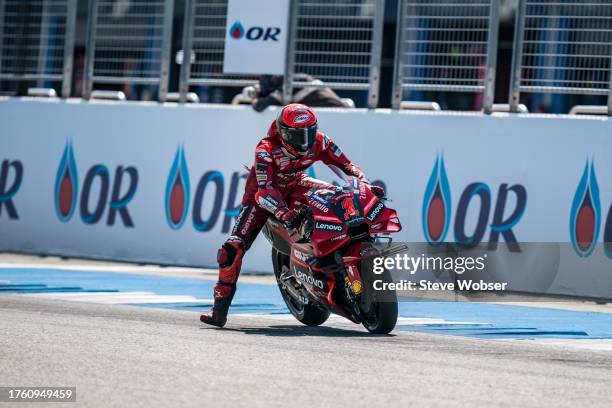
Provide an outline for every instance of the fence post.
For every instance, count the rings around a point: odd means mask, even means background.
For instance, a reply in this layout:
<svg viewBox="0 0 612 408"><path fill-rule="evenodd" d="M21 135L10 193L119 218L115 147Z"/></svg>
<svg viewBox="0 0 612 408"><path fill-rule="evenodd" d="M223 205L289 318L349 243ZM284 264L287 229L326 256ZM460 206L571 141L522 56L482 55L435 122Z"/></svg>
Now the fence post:
<svg viewBox="0 0 612 408"><path fill-rule="evenodd" d="M373 25L372 42L370 66L370 72L368 96L368 107L372 109L376 108L378 104L379 91L380 71L384 18L384 14L385 0L376 0L375 11L375 15Z"/></svg>
<svg viewBox="0 0 612 408"><path fill-rule="evenodd" d="M4 20L5 6L5 2L4 0L0 0L0 76L2 75L2 67L3 47L3 43L4 37L3 39L4 31ZM2 80L0 77L0 82Z"/></svg>
<svg viewBox="0 0 612 408"><path fill-rule="evenodd" d="M183 59L181 64L179 90L179 103L185 103L189 89L189 82L191 71L191 58L193 34L193 24L194 4L195 0L185 0L185 10L183 26L183 37L182 41L183 49Z"/></svg>
<svg viewBox="0 0 612 408"><path fill-rule="evenodd" d="M404 40L404 23L403 18L404 0L398 0L398 8L396 22L396 34L395 55L393 79L393 88L391 105L393 109L399 109L401 104L403 93L403 89L402 84L403 80L402 51L402 47Z"/></svg>
<svg viewBox="0 0 612 408"><path fill-rule="evenodd" d="M61 94L62 98L69 98L71 93L73 66L74 46L76 18L77 4L77 0L68 0L67 7L66 23L64 45L63 76Z"/></svg>
<svg viewBox="0 0 612 408"><path fill-rule="evenodd" d="M487 61L485 77L485 86L483 107L484 113L491 113L494 100L497 59L499 28L499 18L500 0L491 0L490 7L489 26L487 50Z"/></svg>
<svg viewBox="0 0 612 408"><path fill-rule="evenodd" d="M609 70L609 78L608 97L607 103L608 109L608 115L612 117L612 56L611 54L609 65L610 63Z"/></svg>
<svg viewBox="0 0 612 408"><path fill-rule="evenodd" d="M521 78L522 56L522 52L524 36L524 27L526 7L526 0L517 0L514 38L513 43L513 50L511 70L510 87L509 93L510 97L509 103L511 112L518 112L518 108L520 99L520 86Z"/></svg>
<svg viewBox="0 0 612 408"><path fill-rule="evenodd" d="M86 53L84 82L83 93L83 98L86 100L90 100L93 87L93 73L94 67L95 45L95 37L97 14L97 0L89 0L88 18L86 40Z"/></svg>
<svg viewBox="0 0 612 408"><path fill-rule="evenodd" d="M289 0L289 14L287 44L285 60L285 69L283 81L283 103L286 104L291 103L293 94L293 80L296 38L297 32L297 15L298 5L296 4L298 0Z"/></svg>
<svg viewBox="0 0 612 408"><path fill-rule="evenodd" d="M168 86L170 63L170 56L172 41L172 29L174 6L174 0L165 0L164 13L161 50L160 73L160 79L158 97L159 102L165 102L168 90Z"/></svg>

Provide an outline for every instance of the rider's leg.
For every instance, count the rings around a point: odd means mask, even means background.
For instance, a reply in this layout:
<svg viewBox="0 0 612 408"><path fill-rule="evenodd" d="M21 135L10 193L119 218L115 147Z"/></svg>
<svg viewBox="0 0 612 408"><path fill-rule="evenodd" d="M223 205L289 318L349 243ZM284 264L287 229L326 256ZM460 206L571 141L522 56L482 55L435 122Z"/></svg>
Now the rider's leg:
<svg viewBox="0 0 612 408"><path fill-rule="evenodd" d="M242 258L253 242L269 216L268 212L253 202L249 202L243 205L232 231L231 235L218 251L217 260L219 267L219 277L214 289L214 304L210 313L201 315L200 320L205 323L221 327L226 323L228 310L236 290L236 283L241 270Z"/></svg>

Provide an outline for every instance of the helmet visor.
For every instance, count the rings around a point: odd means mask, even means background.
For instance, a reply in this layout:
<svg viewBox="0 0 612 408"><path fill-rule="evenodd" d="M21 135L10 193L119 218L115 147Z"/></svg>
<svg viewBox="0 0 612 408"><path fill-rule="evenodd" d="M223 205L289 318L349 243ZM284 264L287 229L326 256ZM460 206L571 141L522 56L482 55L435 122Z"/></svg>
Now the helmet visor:
<svg viewBox="0 0 612 408"><path fill-rule="evenodd" d="M283 127L279 130L284 141L289 144L295 149L300 152L304 152L308 150L314 144L317 132L317 124L308 127L302 128L293 128Z"/></svg>

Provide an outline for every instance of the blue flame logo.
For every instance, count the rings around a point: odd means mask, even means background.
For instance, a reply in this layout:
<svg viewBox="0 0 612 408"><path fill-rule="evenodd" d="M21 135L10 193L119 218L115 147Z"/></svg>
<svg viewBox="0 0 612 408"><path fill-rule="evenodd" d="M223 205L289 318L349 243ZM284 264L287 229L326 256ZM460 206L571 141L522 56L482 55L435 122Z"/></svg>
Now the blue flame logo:
<svg viewBox="0 0 612 408"><path fill-rule="evenodd" d="M234 39L239 39L243 37L245 31L243 26L242 25L239 21L237 21L230 27L229 31L229 35Z"/></svg>
<svg viewBox="0 0 612 408"><path fill-rule="evenodd" d="M78 193L78 180L77 169L73 147L71 141L67 141L62 157L59 164L55 179L54 198L56 214L59 220L64 223L70 220L75 210Z"/></svg>
<svg viewBox="0 0 612 408"><path fill-rule="evenodd" d="M190 185L187 165L185 156L184 147L180 146L176 152L175 157L168 176L165 194L165 211L168 224L172 229L179 229L183 224L187 216L190 197Z"/></svg>
<svg viewBox="0 0 612 408"><path fill-rule="evenodd" d="M570 235L573 247L577 254L582 257L587 257L592 253L596 245L600 225L601 213L599 191L595 173L594 162L587 159L583 173L578 185L571 207L570 218Z"/></svg>
<svg viewBox="0 0 612 408"><path fill-rule="evenodd" d="M434 166L425 190L422 209L422 226L426 240L432 244L437 244L443 242L446 236L450 224L451 212L451 196L448 179L445 168L443 155L439 154L436 158Z"/></svg>

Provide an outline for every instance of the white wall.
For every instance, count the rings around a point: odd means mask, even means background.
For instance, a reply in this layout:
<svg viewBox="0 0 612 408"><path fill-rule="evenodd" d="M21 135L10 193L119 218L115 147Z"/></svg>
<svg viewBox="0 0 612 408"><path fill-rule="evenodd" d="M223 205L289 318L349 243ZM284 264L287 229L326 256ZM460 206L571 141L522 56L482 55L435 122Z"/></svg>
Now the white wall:
<svg viewBox="0 0 612 408"><path fill-rule="evenodd" d="M10 219L5 201L0 208L0 249L8 250L192 265L214 265L217 248L227 236L222 231L222 215L209 232L196 231L192 221L193 202L198 180L207 171L218 170L224 177L223 210L227 203L232 172L244 172L242 164L251 164L254 147L275 116L273 111L257 114L247 107L215 106L196 106L68 101L42 101L10 99L0 101L0 160L21 161L24 171L21 186L12 199L19 219ZM397 238L421 242L425 240L422 224L422 212L426 186L438 156L443 156L449 186L451 210L446 217L449 225L446 241L452 241L459 198L470 183L483 182L490 188L491 207L486 223L491 224L500 184L522 185L528 195L524 213L512 230L518 242L571 242L570 223L572 203L587 161L593 160L599 191L600 204L598 241L603 242L605 225L612 200L612 122L606 118L577 118L534 115L418 113L361 110L349 111L319 110L320 127L374 180L383 180L405 227ZM86 224L79 213L79 203L69 222L61 222L56 214L54 189L59 165L66 146L70 141L73 149L81 195L86 172L94 165L101 164L108 168L111 189L117 166L134 166L138 172L138 185L132 200L126 205L135 227L127 229L118 218L113 226L106 225L109 209L107 204L102 219L93 225ZM165 213L166 183L177 149L183 146L190 182L189 215L180 229L170 229ZM269 247L262 236L246 259L246 269L269 270ZM468 207L464 231L471 234L477 222L480 200L475 198ZM211 212L214 187L209 184L201 213L205 219ZM90 209L94 207L101 189L98 178L91 186ZM598 246L589 257L575 256L576 260L594 258L612 263ZM508 217L516 204L515 194L509 193L503 216ZM15 176L14 165L6 176L4 190L11 186ZM321 177L327 177L327 172L317 165L316 172ZM489 240L491 227L487 226L483 241ZM126 192L129 177L125 176L122 194ZM243 180L238 187L238 201L244 185Z"/></svg>

